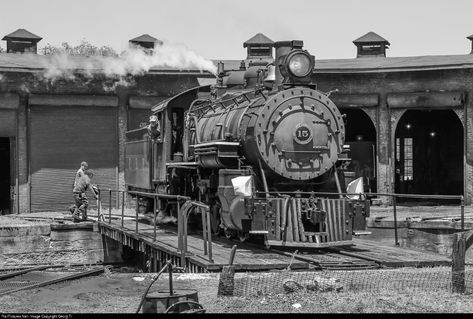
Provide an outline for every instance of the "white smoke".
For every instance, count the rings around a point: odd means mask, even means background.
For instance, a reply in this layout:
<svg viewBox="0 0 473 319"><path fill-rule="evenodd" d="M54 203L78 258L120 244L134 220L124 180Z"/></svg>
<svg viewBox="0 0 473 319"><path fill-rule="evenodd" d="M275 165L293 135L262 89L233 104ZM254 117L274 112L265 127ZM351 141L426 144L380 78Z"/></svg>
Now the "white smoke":
<svg viewBox="0 0 473 319"><path fill-rule="evenodd" d="M157 214L156 219L156 224L176 223L177 223L177 218L176 218L173 216L171 216L167 215L161 211Z"/></svg>
<svg viewBox="0 0 473 319"><path fill-rule="evenodd" d="M136 83L134 79L128 76L118 76L120 77L114 79L114 81L111 81L103 82L102 86L103 90L107 92L111 92L115 91L118 86L127 87L135 84Z"/></svg>
<svg viewBox="0 0 473 319"><path fill-rule="evenodd" d="M128 85L129 75L141 75L154 68L169 68L183 70L198 70L201 72L207 71L216 74L216 67L213 62L201 56L181 45L164 43L164 44L151 51L146 52L139 48L131 48L123 53L118 57L112 57L96 56L86 57L72 56L64 53L42 56L32 55L32 58L38 59L37 63L44 69L42 76L48 80L54 81L60 78L71 80L75 79L75 74L80 73L87 77L92 77L96 74L103 74L107 77L117 79L119 83L116 85Z"/></svg>

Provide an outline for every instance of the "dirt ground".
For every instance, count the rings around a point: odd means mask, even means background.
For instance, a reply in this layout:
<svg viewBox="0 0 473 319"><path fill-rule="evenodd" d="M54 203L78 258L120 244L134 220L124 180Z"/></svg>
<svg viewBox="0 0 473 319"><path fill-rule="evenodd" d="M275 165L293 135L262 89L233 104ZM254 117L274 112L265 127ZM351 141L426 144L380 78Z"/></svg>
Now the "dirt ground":
<svg viewBox="0 0 473 319"><path fill-rule="evenodd" d="M454 294L448 291L421 291L417 290L400 292L386 291L378 291L307 293L309 292L251 297L217 297L219 274L174 274L174 289L194 289L198 291L199 302L205 308L207 313L414 313L473 313L473 300L470 295ZM17 313L65 314L84 313L135 313L142 297L152 279L157 274L129 273L112 273L107 271L103 274L75 280L35 289L22 291L0 297L0 314ZM150 292L168 288L168 277L164 274L152 287Z"/></svg>
<svg viewBox="0 0 473 319"><path fill-rule="evenodd" d="M0 313L135 313L143 295L155 274L134 273L112 273L107 271L103 274L60 283L35 289L21 291L8 295L0 296ZM218 284L217 274L175 274L173 282L174 289L193 289L198 290L199 303L207 306L216 295ZM168 289L169 277L165 274L152 285L150 292L164 289Z"/></svg>

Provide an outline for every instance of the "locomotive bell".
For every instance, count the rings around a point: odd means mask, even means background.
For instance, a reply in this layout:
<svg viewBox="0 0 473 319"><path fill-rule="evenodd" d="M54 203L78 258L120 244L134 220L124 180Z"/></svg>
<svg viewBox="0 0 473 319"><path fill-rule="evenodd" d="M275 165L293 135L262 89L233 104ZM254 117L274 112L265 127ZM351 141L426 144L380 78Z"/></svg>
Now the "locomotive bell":
<svg viewBox="0 0 473 319"><path fill-rule="evenodd" d="M269 65L268 68L268 73L263 82L266 87L271 88L273 85L275 81L276 77L276 69L274 65Z"/></svg>

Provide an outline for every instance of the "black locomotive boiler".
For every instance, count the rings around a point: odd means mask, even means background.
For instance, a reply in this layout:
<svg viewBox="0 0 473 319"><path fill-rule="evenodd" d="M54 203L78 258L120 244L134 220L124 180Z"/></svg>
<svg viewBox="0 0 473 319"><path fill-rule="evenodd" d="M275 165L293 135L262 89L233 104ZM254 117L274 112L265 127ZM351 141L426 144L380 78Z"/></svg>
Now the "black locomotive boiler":
<svg viewBox="0 0 473 319"><path fill-rule="evenodd" d="M325 93L317 90L312 80L314 57L304 50L302 41L275 42L276 56L274 63L258 65L227 73L220 62L218 66L217 85L196 87L175 96L153 107L151 113L157 116L161 124L161 137L153 142L146 134L146 127L127 132L125 181L128 190L184 195L210 206L213 233L223 232L227 237L237 237L244 240L253 235L263 236L266 246L288 246L325 247L350 244L355 231L364 230L366 217L369 213L368 201L349 199L339 194L344 188L343 167L347 160L344 119L338 108ZM177 212L175 206L161 199L159 212L174 216Z"/></svg>

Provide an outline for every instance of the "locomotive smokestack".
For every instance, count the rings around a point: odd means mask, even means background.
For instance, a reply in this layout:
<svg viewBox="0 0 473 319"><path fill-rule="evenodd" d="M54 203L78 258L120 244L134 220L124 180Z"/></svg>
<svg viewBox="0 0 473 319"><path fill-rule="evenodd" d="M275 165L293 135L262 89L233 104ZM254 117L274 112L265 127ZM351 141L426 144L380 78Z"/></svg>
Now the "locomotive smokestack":
<svg viewBox="0 0 473 319"><path fill-rule="evenodd" d="M303 45L303 41L299 40L294 40L290 41L280 41L273 43L276 50L275 57L275 76L276 74L275 81L275 88L279 89L280 86L282 86L283 80L282 74L281 74L279 66L283 61L283 58L293 49L302 49Z"/></svg>

